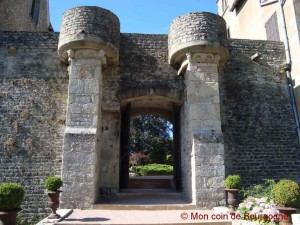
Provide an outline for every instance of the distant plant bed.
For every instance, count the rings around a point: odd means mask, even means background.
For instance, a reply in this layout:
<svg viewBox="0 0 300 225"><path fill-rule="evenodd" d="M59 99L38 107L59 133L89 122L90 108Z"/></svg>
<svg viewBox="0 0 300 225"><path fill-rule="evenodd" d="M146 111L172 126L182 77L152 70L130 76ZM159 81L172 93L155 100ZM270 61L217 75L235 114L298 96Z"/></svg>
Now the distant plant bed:
<svg viewBox="0 0 300 225"><path fill-rule="evenodd" d="M135 166L134 169L136 175L139 176L147 176L164 175L173 175L173 166L168 165L164 164L150 164L146 165L140 166Z"/></svg>

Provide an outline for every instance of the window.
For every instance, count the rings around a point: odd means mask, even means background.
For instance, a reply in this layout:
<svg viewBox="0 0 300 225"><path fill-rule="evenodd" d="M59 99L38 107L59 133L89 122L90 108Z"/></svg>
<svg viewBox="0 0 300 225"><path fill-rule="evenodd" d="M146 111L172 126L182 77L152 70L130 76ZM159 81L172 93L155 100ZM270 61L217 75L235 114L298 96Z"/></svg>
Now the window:
<svg viewBox="0 0 300 225"><path fill-rule="evenodd" d="M40 0L33 0L32 3L31 14L30 14L33 20L36 25L38 24L39 17L40 7Z"/></svg>
<svg viewBox="0 0 300 225"><path fill-rule="evenodd" d="M275 12L266 23L265 25L267 40L278 41L280 41L279 33L278 29L277 14L276 12Z"/></svg>

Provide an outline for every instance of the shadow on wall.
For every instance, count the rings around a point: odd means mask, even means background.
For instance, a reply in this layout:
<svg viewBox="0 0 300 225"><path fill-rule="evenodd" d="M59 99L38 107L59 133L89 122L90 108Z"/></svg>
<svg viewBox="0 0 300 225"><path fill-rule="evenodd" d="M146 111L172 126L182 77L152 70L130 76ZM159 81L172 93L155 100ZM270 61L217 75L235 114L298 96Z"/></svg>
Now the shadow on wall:
<svg viewBox="0 0 300 225"><path fill-rule="evenodd" d="M231 174L238 174L242 177L243 185L248 185L261 182L262 179L277 179L287 178L291 179L299 177L298 165L295 159L299 157L298 145L294 119L287 87L286 78L284 74L280 72L280 65L283 63L284 59L282 54L283 50L280 45L272 42L243 40L234 40L235 44L241 44L241 46L236 45L232 45L230 50L230 60L224 67L220 74L220 89L222 128L224 135L225 159L225 169L226 175ZM253 62L249 58L257 52L261 52L262 56L259 62Z"/></svg>

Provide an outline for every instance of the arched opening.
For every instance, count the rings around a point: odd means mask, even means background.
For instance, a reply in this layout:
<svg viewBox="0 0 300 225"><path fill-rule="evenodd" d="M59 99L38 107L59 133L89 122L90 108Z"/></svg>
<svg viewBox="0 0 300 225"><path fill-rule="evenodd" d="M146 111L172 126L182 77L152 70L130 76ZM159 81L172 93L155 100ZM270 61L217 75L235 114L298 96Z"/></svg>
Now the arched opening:
<svg viewBox="0 0 300 225"><path fill-rule="evenodd" d="M136 192L140 190L149 191L166 189L174 191L181 192L181 167L180 144L180 117L179 115L181 102L175 99L169 97L152 94L148 95L138 96L126 99L121 102L122 109L121 126L120 161L120 192L126 192L132 190ZM160 168L142 168L137 169L135 164L165 164L161 167L167 167L168 164L173 168L171 173L154 174L160 172L144 172L151 170L160 170ZM141 126L140 129L152 129L154 138L157 141L146 140L150 134L148 130L144 130L144 133L136 134L132 132L142 132L130 126ZM141 141L148 142L142 144ZM161 132L158 131L161 127ZM166 171L169 169L163 169Z"/></svg>
<svg viewBox="0 0 300 225"><path fill-rule="evenodd" d="M173 145L173 124L169 121L161 117L154 115L141 115L130 118L130 122L129 147L128 149L129 155L129 176L127 188L134 189L175 189L174 178L174 170L173 156L174 152Z"/></svg>

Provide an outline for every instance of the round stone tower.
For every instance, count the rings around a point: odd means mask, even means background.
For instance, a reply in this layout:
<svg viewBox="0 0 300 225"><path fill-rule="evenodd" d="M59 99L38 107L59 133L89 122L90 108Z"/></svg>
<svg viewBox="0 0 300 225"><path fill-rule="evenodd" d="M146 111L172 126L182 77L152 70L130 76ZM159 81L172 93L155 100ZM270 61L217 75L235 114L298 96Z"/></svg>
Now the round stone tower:
<svg viewBox="0 0 300 225"><path fill-rule="evenodd" d="M102 120L102 100L103 84L102 82L106 65L117 65L119 61L120 26L119 19L111 11L97 7L86 6L73 8L64 13L62 20L59 40L58 51L59 55L63 61L69 63L68 71L69 75L68 100L66 126L64 137L62 174L65 190L62 195L62 207L71 208L91 208L96 199L99 192L99 167L101 150L103 143L100 143Z"/></svg>
<svg viewBox="0 0 300 225"><path fill-rule="evenodd" d="M181 129L184 130L184 136L181 137L181 146L185 151L182 155L182 164L181 162L183 191L184 196L199 207L207 208L211 208L224 203L224 192L222 188L225 177L223 136L221 128L220 102L219 85L219 72L220 68L226 61L228 57L226 27L225 21L217 15L210 13L205 13L197 12L188 14L176 18L172 23L170 28L168 40L169 56L169 64L178 70L178 74L183 75L185 87L183 96L184 101L181 111Z"/></svg>
<svg viewBox="0 0 300 225"><path fill-rule="evenodd" d="M102 49L105 53L108 63L113 65L118 63L119 59L120 26L119 20L117 16L108 10L102 8L91 6L84 6L82 7L76 7L66 11L63 15L60 32L58 51L62 60L66 62L68 57L67 52L70 49L76 50L77 49L91 49L98 50Z"/></svg>
<svg viewBox="0 0 300 225"><path fill-rule="evenodd" d="M226 48L227 33L226 32L226 24L223 18L215 14L204 12L197 12L193 13L189 13L185 15L175 18L172 22L169 31L168 43L169 53L169 62L174 68L178 69L181 65L187 58L186 53L197 53L201 52L210 53L217 53L221 57L220 62L225 62L228 56L228 51Z"/></svg>

